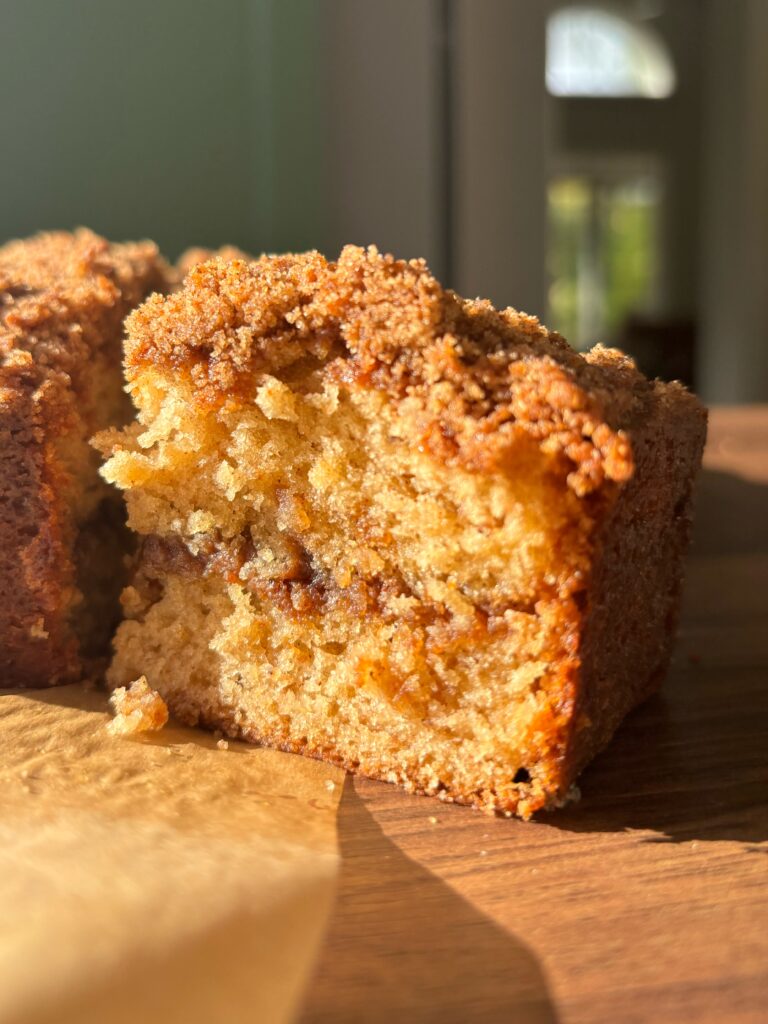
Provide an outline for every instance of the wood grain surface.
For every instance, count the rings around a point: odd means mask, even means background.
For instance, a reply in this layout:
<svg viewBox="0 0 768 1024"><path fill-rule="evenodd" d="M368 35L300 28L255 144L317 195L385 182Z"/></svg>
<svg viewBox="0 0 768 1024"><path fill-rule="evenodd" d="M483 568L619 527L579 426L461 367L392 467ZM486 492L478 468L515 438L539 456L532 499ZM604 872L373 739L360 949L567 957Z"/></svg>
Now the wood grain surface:
<svg viewBox="0 0 768 1024"><path fill-rule="evenodd" d="M675 661L663 690L629 718L611 745L581 777L581 803L530 823L502 820L406 794L384 784L348 778L340 807L341 885L331 927L305 1005L302 1021L433 1021L596 1022L768 1022L768 407L715 410L699 492L695 541L689 562L683 619Z"/></svg>

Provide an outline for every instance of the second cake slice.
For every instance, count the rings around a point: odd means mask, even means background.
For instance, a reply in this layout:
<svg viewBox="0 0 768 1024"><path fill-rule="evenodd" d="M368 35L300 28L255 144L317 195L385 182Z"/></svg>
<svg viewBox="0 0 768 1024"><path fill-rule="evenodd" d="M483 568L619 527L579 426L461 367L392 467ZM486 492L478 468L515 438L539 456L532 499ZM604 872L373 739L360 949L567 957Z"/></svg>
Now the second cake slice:
<svg viewBox="0 0 768 1024"><path fill-rule="evenodd" d="M152 242L113 244L83 228L73 233L52 232L0 246L0 686L37 687L75 680L94 672L106 652L117 617L124 545L127 541L121 497L98 476L98 458L88 442L95 431L130 420L131 407L123 391L121 365L123 318L152 291L168 287L169 271Z"/></svg>

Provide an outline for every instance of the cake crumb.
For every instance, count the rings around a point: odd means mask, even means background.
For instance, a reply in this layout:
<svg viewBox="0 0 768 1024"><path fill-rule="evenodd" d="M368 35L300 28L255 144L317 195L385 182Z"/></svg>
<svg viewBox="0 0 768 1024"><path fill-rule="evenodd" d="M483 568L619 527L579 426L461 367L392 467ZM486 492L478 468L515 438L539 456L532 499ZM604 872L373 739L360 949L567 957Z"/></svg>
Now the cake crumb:
<svg viewBox="0 0 768 1024"><path fill-rule="evenodd" d="M488 851L484 849L483 849L481 850L480 851L480 856L483 857L487 856Z"/></svg>
<svg viewBox="0 0 768 1024"><path fill-rule="evenodd" d="M438 819L434 816L430 816L428 820L429 820L430 823L434 825L438 823Z"/></svg>
<svg viewBox="0 0 768 1024"><path fill-rule="evenodd" d="M229 750L229 744L227 740L222 738L223 739L218 739L216 743L216 747L220 750Z"/></svg>
<svg viewBox="0 0 768 1024"><path fill-rule="evenodd" d="M29 629L29 636L34 639L49 639L49 634L45 628L44 617L39 617L32 625Z"/></svg>
<svg viewBox="0 0 768 1024"><path fill-rule="evenodd" d="M151 688L145 676L141 676L126 687L119 687L114 690L109 700L110 707L114 715L113 719L106 726L108 732L114 736L128 736L147 731L156 731L162 729L168 721L168 708L159 693Z"/></svg>
<svg viewBox="0 0 768 1024"><path fill-rule="evenodd" d="M560 799L555 801L553 805L557 808L561 809L571 804L579 803L581 799L581 791L577 784L572 784L564 795Z"/></svg>
<svg viewBox="0 0 768 1024"><path fill-rule="evenodd" d="M325 781L325 785L326 789L330 792L334 791L336 787L336 783L332 780L329 779Z"/></svg>

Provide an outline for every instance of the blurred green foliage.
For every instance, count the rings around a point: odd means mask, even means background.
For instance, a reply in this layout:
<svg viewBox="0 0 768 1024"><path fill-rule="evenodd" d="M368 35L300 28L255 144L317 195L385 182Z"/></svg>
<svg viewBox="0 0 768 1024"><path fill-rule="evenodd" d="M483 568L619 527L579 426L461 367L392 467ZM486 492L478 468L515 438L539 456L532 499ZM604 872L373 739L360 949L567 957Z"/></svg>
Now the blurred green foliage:
<svg viewBox="0 0 768 1024"><path fill-rule="evenodd" d="M560 176L551 181L548 192L548 269L551 282L549 292L549 326L563 334L578 349L587 349L598 341L614 341L629 314L648 311L653 302L658 272L659 187L655 179L646 175L609 181L579 176Z"/></svg>

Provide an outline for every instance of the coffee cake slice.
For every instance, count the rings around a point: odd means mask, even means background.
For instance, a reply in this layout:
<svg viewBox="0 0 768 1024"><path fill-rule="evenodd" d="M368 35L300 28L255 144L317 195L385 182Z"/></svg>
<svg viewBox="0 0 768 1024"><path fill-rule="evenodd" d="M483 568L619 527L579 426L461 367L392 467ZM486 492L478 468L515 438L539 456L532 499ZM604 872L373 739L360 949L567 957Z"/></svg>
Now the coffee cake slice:
<svg viewBox="0 0 768 1024"><path fill-rule="evenodd" d="M598 347L584 358L530 316L444 291L422 261L400 262L371 249L346 247L335 264L314 253L246 261L213 259L192 269L180 293L150 299L127 320L127 375L138 418L131 427L101 435L98 444L109 457L103 473L126 492L130 527L142 537L134 579L122 596L126 619L117 632L109 682L118 687L144 674L179 718L253 741L316 756L410 789L525 817L562 800L581 767L607 742L625 714L658 685L670 656L690 514L691 491L705 436L706 411L680 384L649 383L621 353Z"/></svg>
<svg viewBox="0 0 768 1024"><path fill-rule="evenodd" d="M121 347L123 317L152 291L165 286L166 268L152 243L112 245L87 230L44 234L0 247L0 682L5 686L36 687L80 679L91 656L105 655L117 617L123 551L124 515L119 498L98 476L98 459L88 442L94 431L130 419L130 403L122 390Z"/></svg>

